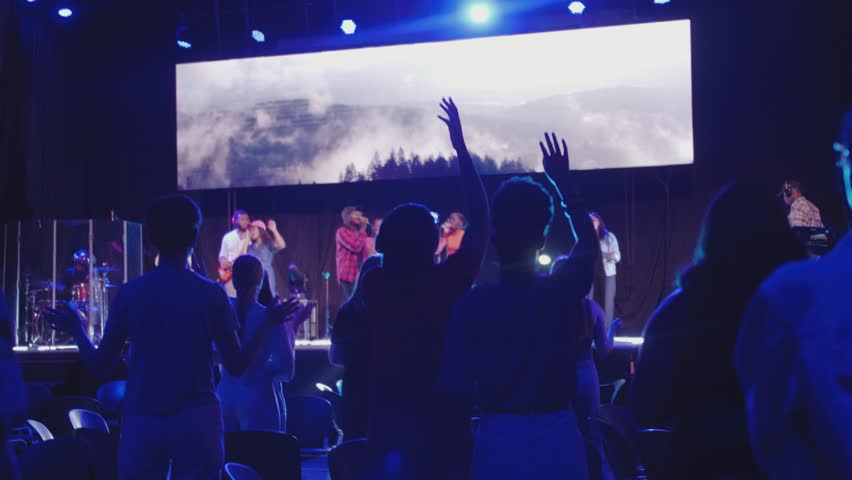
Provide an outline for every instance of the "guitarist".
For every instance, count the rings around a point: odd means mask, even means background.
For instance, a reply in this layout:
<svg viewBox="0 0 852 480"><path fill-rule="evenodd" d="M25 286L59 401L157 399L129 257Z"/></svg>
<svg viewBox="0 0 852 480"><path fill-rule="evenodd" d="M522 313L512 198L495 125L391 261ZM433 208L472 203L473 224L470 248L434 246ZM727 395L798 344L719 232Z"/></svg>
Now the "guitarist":
<svg viewBox="0 0 852 480"><path fill-rule="evenodd" d="M219 278L219 282L224 285L225 290L229 297L236 298L236 291L231 280L233 263L236 258L247 253L250 242L250 237L248 229L250 224L250 218L248 212L241 210L237 210L233 215L231 221L233 229L223 237L222 243L219 255L219 266L218 270Z"/></svg>

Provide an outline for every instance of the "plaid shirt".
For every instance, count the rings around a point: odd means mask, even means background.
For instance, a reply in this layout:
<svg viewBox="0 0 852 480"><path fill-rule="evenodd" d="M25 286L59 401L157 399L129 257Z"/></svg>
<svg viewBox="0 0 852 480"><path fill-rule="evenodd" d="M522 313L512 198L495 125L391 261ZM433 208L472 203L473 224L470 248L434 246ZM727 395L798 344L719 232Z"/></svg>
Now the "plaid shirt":
<svg viewBox="0 0 852 480"><path fill-rule="evenodd" d="M367 246L367 236L363 231L356 229L352 229L345 226L340 226L336 233L336 262L338 283L343 282L355 283L357 277L361 262L366 254Z"/></svg>
<svg viewBox="0 0 852 480"><path fill-rule="evenodd" d="M811 202L804 197L798 197L791 205L788 220L791 227L806 227L823 228L824 226L822 222L819 209Z"/></svg>

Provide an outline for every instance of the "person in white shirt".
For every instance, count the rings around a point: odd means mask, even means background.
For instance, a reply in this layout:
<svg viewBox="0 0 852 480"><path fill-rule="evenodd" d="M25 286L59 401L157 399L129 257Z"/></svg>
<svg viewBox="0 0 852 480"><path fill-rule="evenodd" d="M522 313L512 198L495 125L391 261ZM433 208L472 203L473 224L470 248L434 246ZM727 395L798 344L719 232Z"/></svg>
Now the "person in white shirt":
<svg viewBox="0 0 852 480"><path fill-rule="evenodd" d="M611 325L614 317L615 306L614 303L616 291L616 275L617 271L616 266L621 260L621 254L616 236L606 228L606 225L600 214L596 212L590 212L590 216L600 243L601 252L604 274L604 294L603 303L605 315L605 324L607 329ZM592 292L591 297L594 297L594 292Z"/></svg>
<svg viewBox="0 0 852 480"><path fill-rule="evenodd" d="M237 257L246 254L251 241L249 232L250 220L249 214L242 210L237 210L232 217L232 225L234 228L223 237L219 257L219 281L224 285L226 292L230 298L236 298L236 291L231 280L232 272L232 266Z"/></svg>

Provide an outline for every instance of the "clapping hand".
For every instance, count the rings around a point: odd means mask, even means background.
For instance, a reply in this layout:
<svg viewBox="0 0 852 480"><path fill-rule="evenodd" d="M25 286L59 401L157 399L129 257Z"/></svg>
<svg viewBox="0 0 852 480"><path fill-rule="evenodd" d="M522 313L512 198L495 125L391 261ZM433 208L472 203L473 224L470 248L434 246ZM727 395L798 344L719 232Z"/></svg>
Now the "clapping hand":
<svg viewBox="0 0 852 480"><path fill-rule="evenodd" d="M566 141L562 138L562 147L561 151L555 133L545 134L546 148L544 143L540 141L540 147L543 154L543 166L545 172L551 180L555 181L567 178L570 174L570 163Z"/></svg>
<svg viewBox="0 0 852 480"><path fill-rule="evenodd" d="M296 327L308 319L313 311L316 307L316 302L312 301L308 301L304 303L299 302L299 308L294 312L289 315L285 321L289 324L291 324Z"/></svg>
<svg viewBox="0 0 852 480"><path fill-rule="evenodd" d="M296 298L288 298L282 302L279 297L276 296L272 303L267 307L265 315L265 321L274 325L279 325L287 321L290 316L299 311L301 304Z"/></svg>
<svg viewBox="0 0 852 480"><path fill-rule="evenodd" d="M43 315L52 329L65 333L72 334L72 335L84 330L84 319L80 316L79 312L63 301L54 308L48 308L43 311Z"/></svg>
<svg viewBox="0 0 852 480"><path fill-rule="evenodd" d="M463 135L462 126L458 110L452 98L451 97L447 99L442 97L441 107L445 113L446 117L438 115L438 118L444 122L448 128L452 145L457 151L466 148Z"/></svg>

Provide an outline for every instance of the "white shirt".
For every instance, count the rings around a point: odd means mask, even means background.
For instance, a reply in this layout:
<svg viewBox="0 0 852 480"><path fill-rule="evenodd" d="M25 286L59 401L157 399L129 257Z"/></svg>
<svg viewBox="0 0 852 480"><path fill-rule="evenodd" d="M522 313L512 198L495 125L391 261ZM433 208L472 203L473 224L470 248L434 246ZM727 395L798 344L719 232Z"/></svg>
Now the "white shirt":
<svg viewBox="0 0 852 480"><path fill-rule="evenodd" d="M225 257L229 262L233 262L238 257L246 254L250 241L247 231L241 238L238 230L234 229L228 233L223 237L222 244L218 258Z"/></svg>
<svg viewBox="0 0 852 480"><path fill-rule="evenodd" d="M607 277L616 276L616 265L621 261L621 256L618 242L614 234L608 231L604 239L600 240L600 246L603 260L604 272ZM608 254L613 254L612 258L607 258Z"/></svg>

